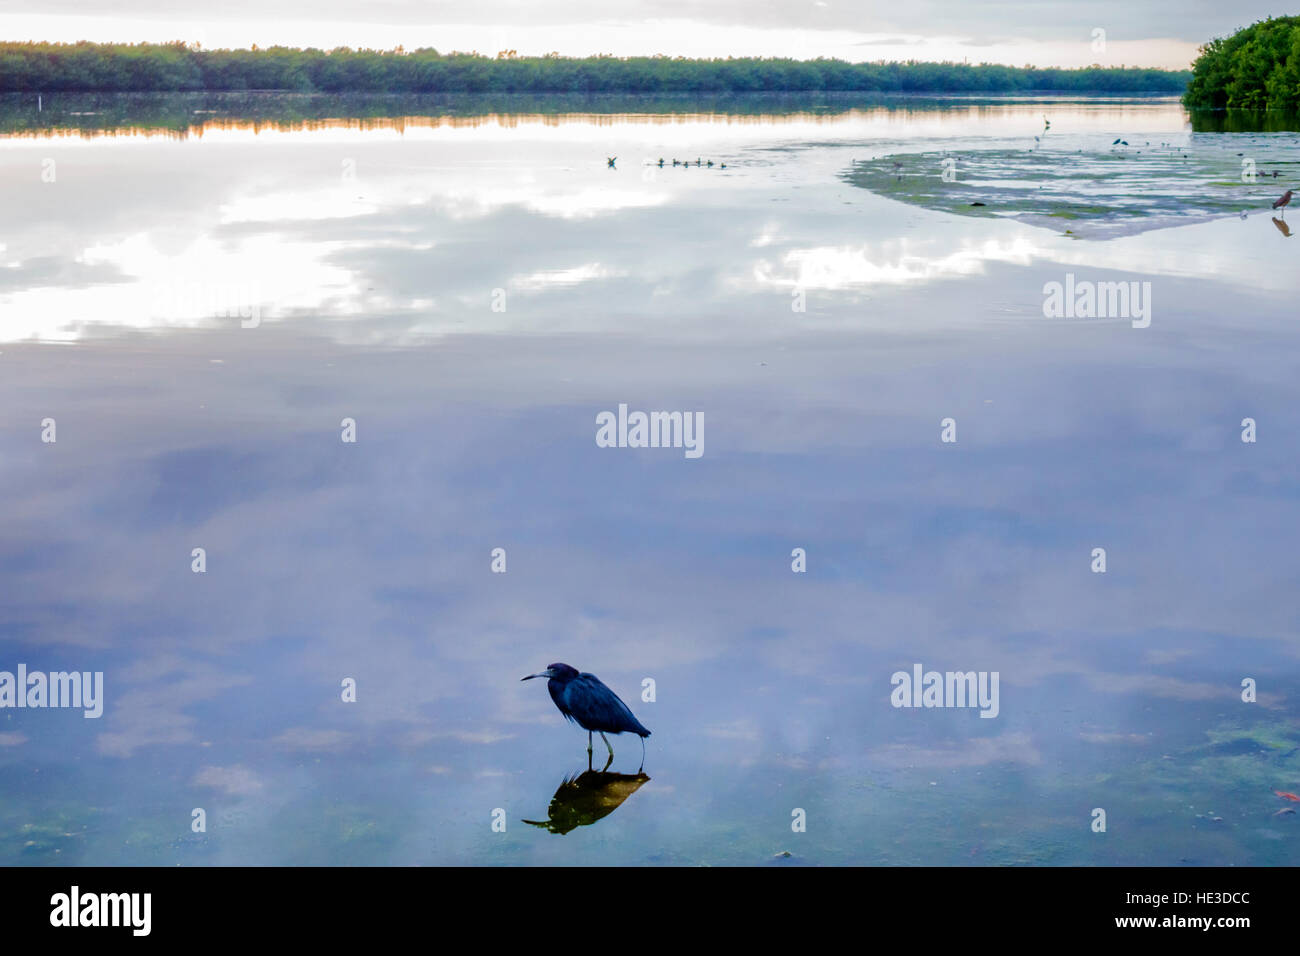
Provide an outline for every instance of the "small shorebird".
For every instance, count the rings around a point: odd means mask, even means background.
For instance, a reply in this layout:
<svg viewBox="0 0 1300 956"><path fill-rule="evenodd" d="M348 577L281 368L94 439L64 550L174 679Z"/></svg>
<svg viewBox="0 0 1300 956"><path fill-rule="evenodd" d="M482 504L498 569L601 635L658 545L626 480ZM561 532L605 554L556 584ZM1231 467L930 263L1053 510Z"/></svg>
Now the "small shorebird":
<svg viewBox="0 0 1300 956"><path fill-rule="evenodd" d="M1279 209L1287 206L1291 200L1293 194L1293 190L1288 189L1283 195L1272 203L1272 209Z"/></svg>

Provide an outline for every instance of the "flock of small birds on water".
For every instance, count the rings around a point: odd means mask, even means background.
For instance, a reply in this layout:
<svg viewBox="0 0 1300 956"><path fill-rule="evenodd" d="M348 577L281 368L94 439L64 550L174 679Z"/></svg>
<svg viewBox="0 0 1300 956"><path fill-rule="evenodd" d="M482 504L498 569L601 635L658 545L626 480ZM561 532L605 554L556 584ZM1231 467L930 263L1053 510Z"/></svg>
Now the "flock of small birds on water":
<svg viewBox="0 0 1300 956"><path fill-rule="evenodd" d="M691 166L709 168L716 166L721 169L727 169L727 163L715 163L712 159L706 160L697 157L696 161L672 159L671 166L686 168ZM607 167L616 169L617 156L607 158ZM653 164L659 168L663 168L668 165L665 159L661 157Z"/></svg>
<svg viewBox="0 0 1300 956"><path fill-rule="evenodd" d="M727 163L716 164L712 159L707 160L697 157L696 161L671 159L671 166L685 168L694 167L727 169ZM1288 189L1283 195L1272 203L1273 210L1284 210L1293 197L1293 190ZM1044 115L1044 127L1041 134L1034 136L1035 146L1030 148L1031 153L1040 144L1051 128L1051 120ZM1114 153L1118 147L1130 148L1129 142L1121 137L1117 137L1111 144L1111 149ZM1180 158L1189 158L1182 148L1163 141L1158 147L1166 149L1178 149ZM1257 176L1261 178L1278 178L1282 172L1275 169L1270 173L1266 171L1258 171ZM903 163L895 161L892 166L898 179L902 179ZM616 169L617 156L606 157L607 168ZM664 169L669 163L661 156L653 165ZM973 207L986 207L986 202L975 201L968 204ZM1150 141L1144 141L1144 147L1151 147ZM1240 217L1246 218L1247 212L1243 210ZM1140 155L1142 150L1137 150L1135 155ZM955 160L960 160L961 156L955 156ZM1079 148L1078 153L1084 152Z"/></svg>

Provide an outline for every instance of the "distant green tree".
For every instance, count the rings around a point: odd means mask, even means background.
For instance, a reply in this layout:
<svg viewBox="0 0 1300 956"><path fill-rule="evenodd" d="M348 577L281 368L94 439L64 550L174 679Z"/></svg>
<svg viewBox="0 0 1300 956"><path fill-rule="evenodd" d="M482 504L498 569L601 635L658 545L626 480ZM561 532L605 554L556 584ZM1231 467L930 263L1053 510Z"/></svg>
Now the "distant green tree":
<svg viewBox="0 0 1300 956"><path fill-rule="evenodd" d="M1203 45L1192 70L1192 78L1183 97L1184 104L1190 108L1261 110L1270 109L1293 111L1300 107L1300 17L1279 17L1260 21L1226 38L1217 38Z"/></svg>
<svg viewBox="0 0 1300 956"><path fill-rule="evenodd" d="M850 63L836 59L630 57L490 57L474 53L441 53L435 49L377 51L342 47L328 51L281 47L207 51L178 41L166 44L73 44L0 42L0 92L292 91L297 92L473 93L589 94L594 93L923 92L1182 92L1190 73L1127 68L1043 69L947 63ZM1251 75L1241 96L1295 96L1294 73ZM1288 54L1293 43L1290 38L1270 44L1261 59Z"/></svg>

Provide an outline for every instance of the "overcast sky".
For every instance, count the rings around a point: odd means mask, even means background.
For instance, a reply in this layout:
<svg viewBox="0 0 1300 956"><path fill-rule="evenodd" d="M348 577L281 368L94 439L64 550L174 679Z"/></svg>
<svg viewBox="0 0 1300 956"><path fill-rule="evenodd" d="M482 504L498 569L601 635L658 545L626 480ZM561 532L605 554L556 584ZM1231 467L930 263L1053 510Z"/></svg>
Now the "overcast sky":
<svg viewBox="0 0 1300 956"><path fill-rule="evenodd" d="M836 0L620 0L476 0L472 3L437 0L258 0L116 0L111 4L89 0L3 0L0 10L0 36L7 40L187 40L213 47L283 44L297 46L431 47L492 53L509 47L527 55L555 50L567 55L612 54L832 56L850 60L915 59L1072 66L1090 64L1186 67L1201 43L1262 18L1290 13L1288 4L1269 0L1093 0L1087 3L1034 0L914 0L883 2ZM1094 30L1105 30L1105 49L1095 49Z"/></svg>

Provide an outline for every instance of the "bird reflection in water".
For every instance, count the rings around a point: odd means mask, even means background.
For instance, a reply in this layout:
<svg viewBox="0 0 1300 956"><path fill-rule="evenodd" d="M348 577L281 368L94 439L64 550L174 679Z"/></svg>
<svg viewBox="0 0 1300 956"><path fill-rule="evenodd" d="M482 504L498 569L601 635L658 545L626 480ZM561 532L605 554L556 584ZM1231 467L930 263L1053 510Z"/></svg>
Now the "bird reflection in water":
<svg viewBox="0 0 1300 956"><path fill-rule="evenodd" d="M565 834L578 827L592 824L610 814L650 779L643 771L633 775L589 770L578 775L566 778L555 792L548 808L548 821L523 820L523 822L547 829L550 833Z"/></svg>
<svg viewBox="0 0 1300 956"><path fill-rule="evenodd" d="M1274 225L1283 235L1285 237L1289 238L1292 234L1287 223L1282 219L1273 216L1272 221Z"/></svg>

